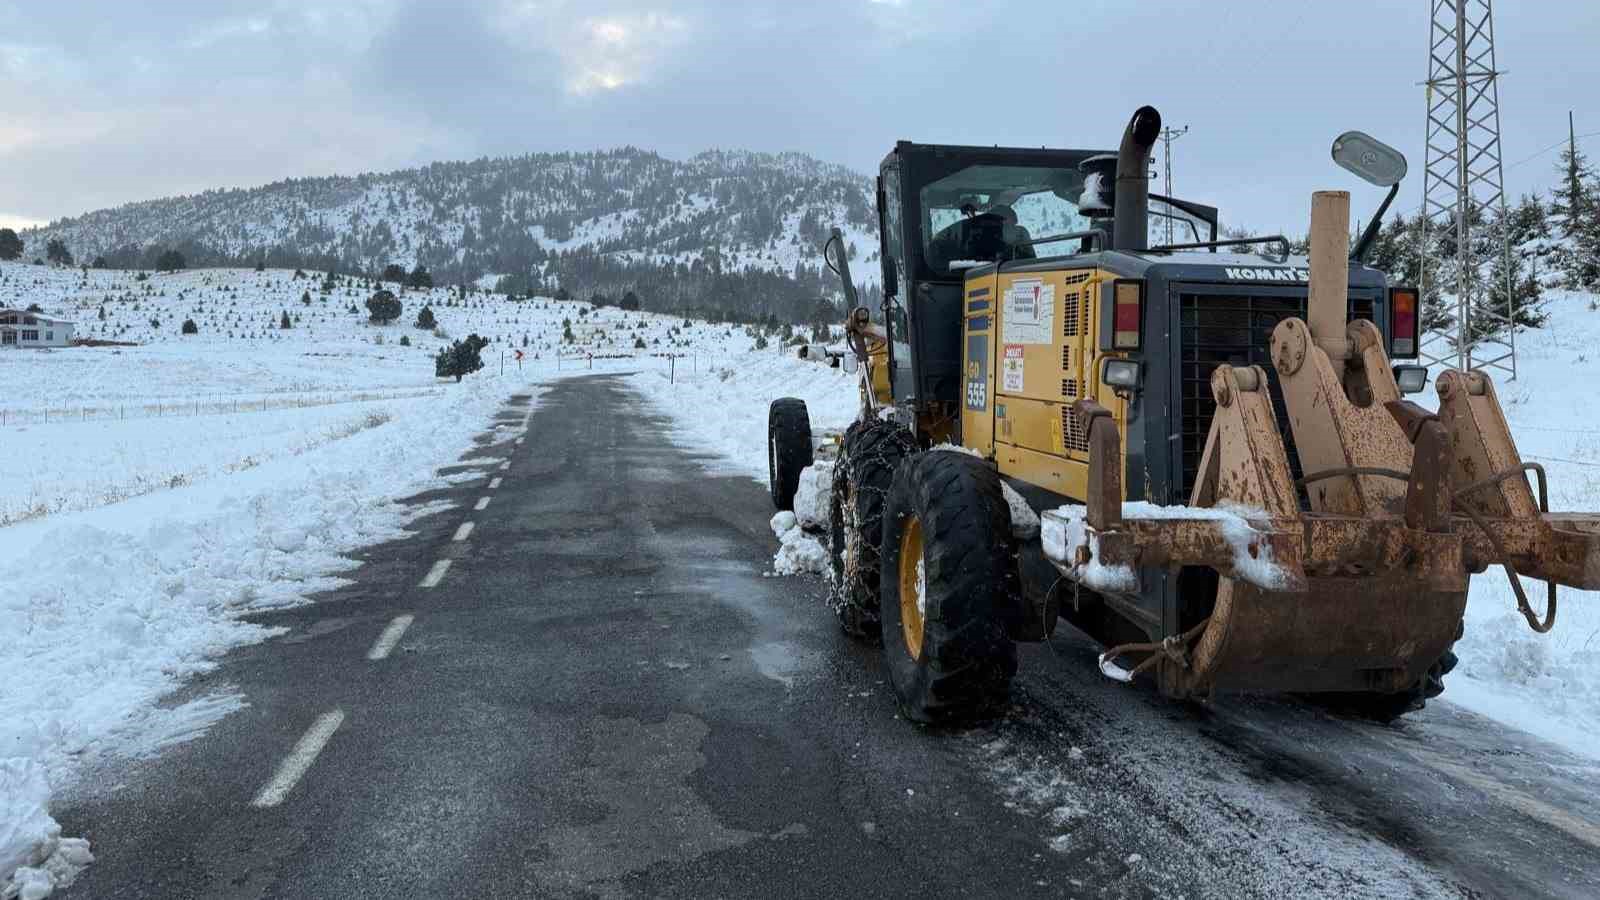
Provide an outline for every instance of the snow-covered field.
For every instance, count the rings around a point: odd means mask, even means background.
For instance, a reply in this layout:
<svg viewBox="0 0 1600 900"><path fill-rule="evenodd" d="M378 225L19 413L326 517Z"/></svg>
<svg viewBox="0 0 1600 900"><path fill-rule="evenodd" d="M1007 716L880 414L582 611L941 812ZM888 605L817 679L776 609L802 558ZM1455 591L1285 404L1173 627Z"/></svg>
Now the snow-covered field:
<svg viewBox="0 0 1600 900"><path fill-rule="evenodd" d="M1461 666L1446 681L1446 699L1592 756L1600 755L1600 594L1560 588L1558 621L1551 634L1536 635L1517 612L1515 598L1501 569L1493 568L1472 579L1463 640L1457 646ZM1555 511L1600 512L1600 341L1600 312L1595 295L1546 289L1551 318L1547 327L1518 334L1518 379L1495 378L1496 389L1524 461L1541 463L1548 472L1551 508ZM1524 579L1524 589L1536 611L1542 615L1546 588L1542 582Z"/></svg>
<svg viewBox="0 0 1600 900"><path fill-rule="evenodd" d="M289 271L207 270L137 279L134 273L8 265L0 275L0 306L40 305L46 313L79 321L79 335L139 344L0 352L7 477L0 485L0 666L0 853L0 897L10 888L41 890L86 861L89 848L61 839L48 811L51 792L70 788L84 768L102 758L144 755L192 737L245 701L227 692L164 709L156 702L233 647L269 639L274 631L241 620L246 614L297 603L340 582L355 548L399 536L414 515L394 501L445 482L434 471L457 460L510 394L556 376L563 330L571 324L564 371L586 370L588 354L639 356L599 366L666 367L653 353L684 353L691 370L747 337L736 328L545 300L514 302L496 294L408 291L400 321L381 327L367 323L364 302L375 286L345 281L323 293L321 272L297 279ZM485 369L458 384L434 377L433 354L450 339L410 325L423 304L432 307L442 336L486 335ZM180 335L182 320L195 319L200 334ZM512 356L527 341L520 372ZM292 328L278 328L287 309Z"/></svg>
<svg viewBox="0 0 1600 900"><path fill-rule="evenodd" d="M1502 572L1497 567L1473 578L1458 669L1447 679L1446 699L1591 756L1600 753L1600 616L1600 595L1562 589L1559 622L1551 635L1535 635L1515 611L1515 601ZM1549 291L1551 319L1548 327L1519 335L1519 378L1513 383L1497 377L1497 389L1525 460L1541 462L1549 472L1552 509L1559 511L1600 511L1600 404L1594 389L1600 382L1600 314L1591 295ZM678 437L690 445L718 453L726 462L724 470L766 481L765 437L768 402L783 395L806 399L814 428L843 428L855 415L856 395L852 376L768 350L730 357L722 363L669 385L654 373L637 376L636 385L677 419ZM792 517L774 517L777 539L774 572L819 571L824 561L813 547L804 544ZM1527 580L1525 590L1541 613L1545 585ZM1429 405L1435 398L1430 389L1416 398Z"/></svg>

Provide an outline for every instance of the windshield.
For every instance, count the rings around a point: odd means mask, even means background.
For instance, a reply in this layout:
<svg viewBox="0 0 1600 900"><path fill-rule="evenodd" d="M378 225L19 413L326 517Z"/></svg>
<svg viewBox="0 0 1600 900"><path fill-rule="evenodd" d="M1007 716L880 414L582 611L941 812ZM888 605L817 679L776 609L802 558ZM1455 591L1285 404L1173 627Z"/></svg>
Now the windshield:
<svg viewBox="0 0 1600 900"><path fill-rule="evenodd" d="M1091 228L1091 220L1079 213L1078 202L1083 190L1084 176L1074 169L989 165L973 165L924 186L920 193L925 261L935 275L957 272L977 262L992 262L998 259L1028 259L1043 254L1075 252L1075 245L1028 245L1031 240Z"/></svg>
<svg viewBox="0 0 1600 900"><path fill-rule="evenodd" d="M1069 254L1088 249L1080 239L1049 243L1040 239L1096 228L1096 221L1080 213L1079 204L1084 192L1085 176L1075 168L973 165L924 186L920 193L924 260L933 277L956 274L974 265L989 262ZM1195 243L1216 240L1211 222L1154 195L1149 200L1149 246ZM1109 222L1101 219L1099 227L1109 230Z"/></svg>

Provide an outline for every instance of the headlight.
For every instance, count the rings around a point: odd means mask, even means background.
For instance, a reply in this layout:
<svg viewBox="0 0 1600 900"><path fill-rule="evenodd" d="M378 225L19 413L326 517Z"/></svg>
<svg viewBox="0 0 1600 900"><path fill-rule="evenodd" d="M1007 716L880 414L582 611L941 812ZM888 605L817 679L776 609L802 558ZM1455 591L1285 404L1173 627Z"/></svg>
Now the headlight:
<svg viewBox="0 0 1600 900"><path fill-rule="evenodd" d="M1140 363L1134 360L1115 358L1106 358L1103 363L1102 380L1105 384L1118 388L1133 389L1139 386L1141 371Z"/></svg>
<svg viewBox="0 0 1600 900"><path fill-rule="evenodd" d="M1409 365L1397 365L1392 369L1399 389L1402 394L1412 394L1420 392L1425 388L1428 380L1428 371L1426 367Z"/></svg>

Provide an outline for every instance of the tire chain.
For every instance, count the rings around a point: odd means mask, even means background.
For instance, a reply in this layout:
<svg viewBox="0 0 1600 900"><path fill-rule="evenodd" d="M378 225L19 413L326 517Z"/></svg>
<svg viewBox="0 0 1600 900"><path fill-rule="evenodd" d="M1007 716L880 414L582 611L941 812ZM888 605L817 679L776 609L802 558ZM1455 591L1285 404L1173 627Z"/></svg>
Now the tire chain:
<svg viewBox="0 0 1600 900"><path fill-rule="evenodd" d="M884 479L884 487L864 485L850 477L859 463L875 464L881 470L892 474L901 461L914 451L909 435L902 430L894 437L876 441L865 453L842 453L836 466L831 501L833 508L829 515L839 514L843 520L843 560L839 572L833 566L832 529L830 520L830 585L829 604L846 630L853 634L874 634L881 624L876 602L877 590L864 574L877 570L881 563L881 548L868 546L862 534L876 527L880 542L883 538L882 518L892 477ZM875 512L862 519L859 500L863 493L876 497ZM852 594L870 598L866 604L852 603ZM846 500L843 496L853 488L855 493ZM894 453L884 452L885 446L896 448ZM843 512L838 511L842 501L847 504Z"/></svg>

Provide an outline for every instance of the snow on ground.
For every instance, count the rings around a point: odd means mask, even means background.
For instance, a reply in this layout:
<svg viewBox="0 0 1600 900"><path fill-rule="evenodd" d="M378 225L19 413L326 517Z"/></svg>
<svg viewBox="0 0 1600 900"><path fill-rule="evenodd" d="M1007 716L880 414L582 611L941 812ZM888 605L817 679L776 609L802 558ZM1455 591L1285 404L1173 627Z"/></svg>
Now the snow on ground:
<svg viewBox="0 0 1600 900"><path fill-rule="evenodd" d="M1446 682L1446 699L1582 753L1600 759L1600 594L1560 588L1557 624L1549 635L1534 634L1516 610L1516 600L1503 572L1497 566L1472 579L1463 638L1456 648L1462 662ZM1551 318L1546 327L1518 334L1518 378L1514 382L1495 372L1496 390L1524 461L1541 463L1548 472L1551 510L1600 513L1600 399L1594 390L1600 378L1600 298L1584 293L1546 290ZM1546 586L1524 578L1523 588L1535 610L1542 615ZM1434 405L1431 389L1422 396Z"/></svg>
<svg viewBox="0 0 1600 900"><path fill-rule="evenodd" d="M646 371L633 378L633 385L675 420L673 436L687 445L717 454L721 461L716 470L725 474L744 474L765 482L768 476L766 448L768 406L772 400L789 395L806 401L813 431L844 428L854 418L858 403L855 376L840 369L796 358L793 347L754 350L746 340L719 355L700 361L698 371L684 372L681 364L672 383L666 371Z"/></svg>
<svg viewBox="0 0 1600 900"><path fill-rule="evenodd" d="M344 279L322 292L322 272L300 279L285 271L205 270L138 279L135 273L8 265L0 274L0 306L40 305L49 314L77 319L80 335L139 345L0 351L8 477L0 485L0 671L0 856L0 896L40 896L88 859L88 847L60 836L48 803L98 759L146 755L195 736L245 701L228 691L167 707L158 702L192 675L211 669L229 648L269 639L278 632L240 620L247 614L294 604L341 582L351 550L402 535L409 520L439 509L408 510L394 501L448 481L433 474L468 450L509 394L557 374L553 356L564 342L567 355L635 354L713 351L733 330L671 318L543 300L512 302L498 295L451 296L450 290L406 291L401 321L385 327L366 323L364 301L377 286ZM482 355L489 367L458 384L433 377L436 349L471 331L496 339ZM423 303L434 310L439 332L410 325ZM528 341L521 373L510 360L502 376L499 352L522 347ZM200 334L180 335L183 319L195 319ZM276 328L287 309L292 328ZM647 369L659 359L628 360Z"/></svg>

